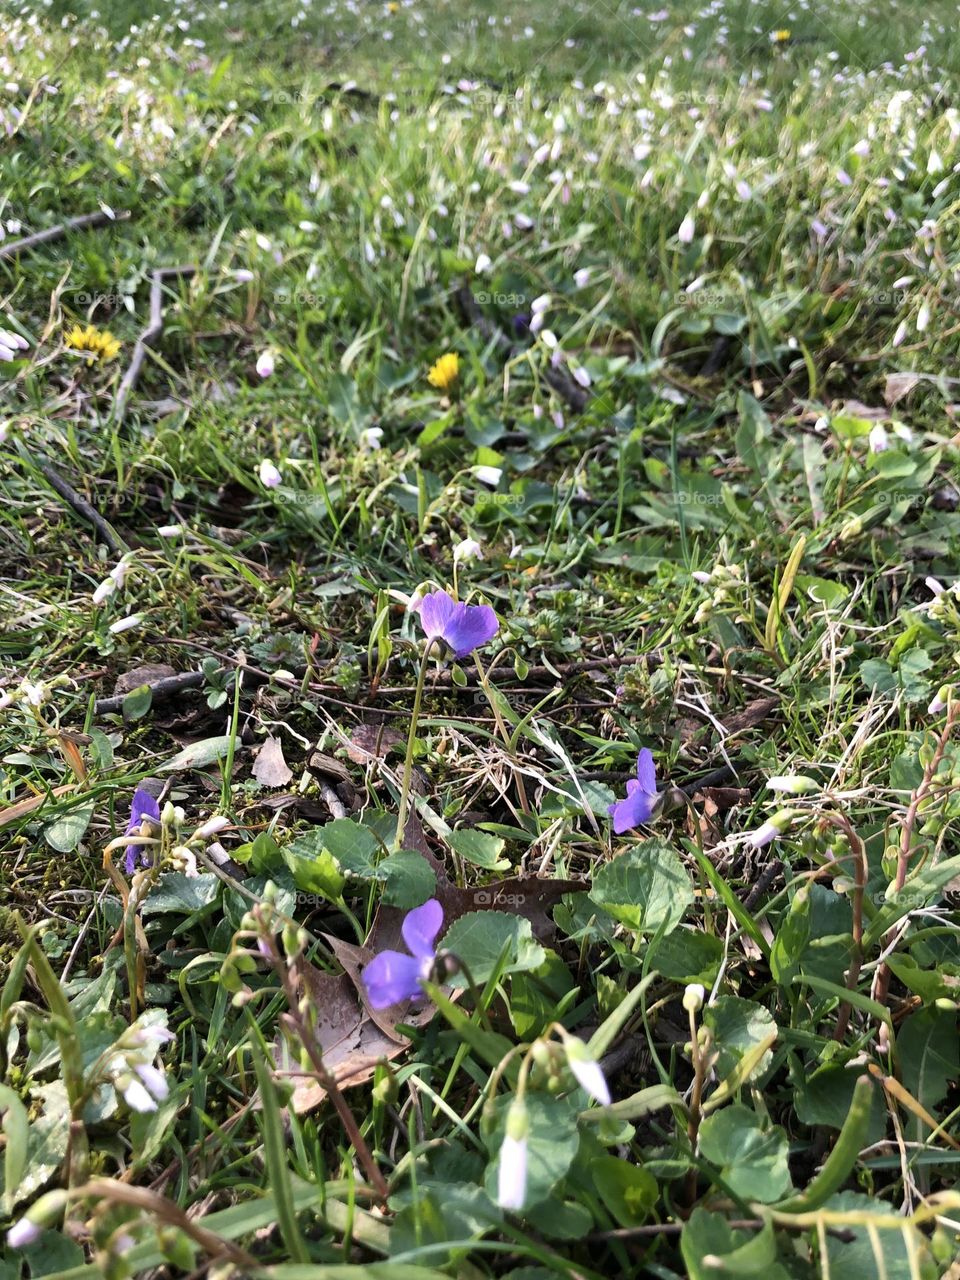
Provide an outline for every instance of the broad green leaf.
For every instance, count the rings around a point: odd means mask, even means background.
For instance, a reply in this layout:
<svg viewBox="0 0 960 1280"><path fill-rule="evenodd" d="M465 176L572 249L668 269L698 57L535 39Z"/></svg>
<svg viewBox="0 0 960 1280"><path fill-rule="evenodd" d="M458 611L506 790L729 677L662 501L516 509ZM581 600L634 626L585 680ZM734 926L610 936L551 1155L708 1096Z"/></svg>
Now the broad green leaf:
<svg viewBox="0 0 960 1280"><path fill-rule="evenodd" d="M62 854L74 851L84 836L93 814L95 802L91 800L71 809L44 828L44 838L51 847Z"/></svg>
<svg viewBox="0 0 960 1280"><path fill-rule="evenodd" d="M659 1193L657 1181L649 1171L642 1167L612 1155L603 1155L591 1160L589 1168L592 1179L605 1207L624 1228L641 1223L649 1217L655 1207Z"/></svg>
<svg viewBox="0 0 960 1280"><path fill-rule="evenodd" d="M456 919L443 937L442 946L465 963L474 982L478 984L485 982L497 965L501 955L506 947L506 959L503 972L530 971L538 968L545 961L545 951L533 938L530 920L498 911L479 911L469 913ZM466 978L461 974L453 980L456 985L465 985Z"/></svg>
<svg viewBox="0 0 960 1280"><path fill-rule="evenodd" d="M182 771L205 768L226 756L230 750L232 739L231 735L221 735L198 741L187 746L164 764L159 766L160 771Z"/></svg>
<svg viewBox="0 0 960 1280"><path fill-rule="evenodd" d="M298 889L336 901L342 894L346 881L334 856L324 845L321 831L311 831L281 848L281 855L292 875ZM256 840L253 847L256 853Z"/></svg>
<svg viewBox="0 0 960 1280"><path fill-rule="evenodd" d="M378 866L378 878L384 881L382 900L385 904L407 910L422 905L434 894L436 887L436 874L423 854L414 850L402 849L388 856Z"/></svg>
<svg viewBox="0 0 960 1280"><path fill-rule="evenodd" d="M608 862L596 873L589 897L609 914L638 933L653 933L662 928L665 935L674 928L694 898L688 874L674 849L662 840L650 839L637 844Z"/></svg>
<svg viewBox="0 0 960 1280"><path fill-rule="evenodd" d="M527 1093L526 1102L529 1129L527 1139L527 1178L525 1208L529 1208L551 1197L555 1185L567 1172L577 1153L580 1137L576 1120L578 1107L575 1098L555 1098L545 1094ZM504 1135L505 1116L512 1099L511 1095L499 1095L496 1101L492 1132L484 1136L490 1155L485 1181L487 1193L493 1200L497 1196L498 1158Z"/></svg>
<svg viewBox="0 0 960 1280"><path fill-rule="evenodd" d="M756 1112L738 1104L732 1104L707 1117L702 1123L699 1132L700 1151L706 1159L720 1168L723 1179L735 1194L749 1200L769 1203L786 1194L792 1188L788 1163L789 1141L785 1132L779 1125L765 1124Z"/></svg>
<svg viewBox="0 0 960 1280"><path fill-rule="evenodd" d="M949 1087L960 1075L960 1041L957 1034L957 1012L952 1002L945 1002L945 1008L935 1004L922 1009L905 1019L897 1032L897 1048L900 1061L902 1084L927 1111L934 1115L936 1106L945 1097ZM911 1117L908 1123L913 1141L922 1141L928 1132L918 1117Z"/></svg>
<svg viewBox="0 0 960 1280"><path fill-rule="evenodd" d="M195 912L202 912L212 907L218 899L222 882L215 874L203 874L192 878L181 872L170 872L161 875L144 902L141 910L143 915L167 913L178 913L189 915Z"/></svg>
<svg viewBox="0 0 960 1280"><path fill-rule="evenodd" d="M458 855L474 865L491 870L501 870L508 866L508 862L500 857L504 846L504 840L487 833L470 828L451 831L447 839L448 844Z"/></svg>
<svg viewBox="0 0 960 1280"><path fill-rule="evenodd" d="M703 1023L712 1031L714 1043L718 1050L717 1074L721 1079L729 1075L748 1053L766 1040L777 1028L773 1017L765 1007L737 996L721 996L703 1010ZM764 1074L773 1056L767 1051L750 1074L749 1079L757 1079Z"/></svg>
<svg viewBox="0 0 960 1280"><path fill-rule="evenodd" d="M683 1228L680 1245L689 1280L714 1280L718 1276L741 1276L763 1275L766 1280L788 1280L788 1274L782 1265L776 1261L776 1244L772 1223L768 1222L758 1231L752 1233L731 1229L725 1217L698 1207L692 1213Z"/></svg>
<svg viewBox="0 0 960 1280"><path fill-rule="evenodd" d="M887 1228L876 1232L872 1241L867 1226L849 1224L826 1235L828 1260L831 1274L846 1280L934 1280L942 1274L930 1255L928 1241L921 1232L904 1224L904 1230ZM824 1210L834 1213L873 1215L889 1212L889 1206L878 1198L850 1190L833 1195L823 1206Z"/></svg>

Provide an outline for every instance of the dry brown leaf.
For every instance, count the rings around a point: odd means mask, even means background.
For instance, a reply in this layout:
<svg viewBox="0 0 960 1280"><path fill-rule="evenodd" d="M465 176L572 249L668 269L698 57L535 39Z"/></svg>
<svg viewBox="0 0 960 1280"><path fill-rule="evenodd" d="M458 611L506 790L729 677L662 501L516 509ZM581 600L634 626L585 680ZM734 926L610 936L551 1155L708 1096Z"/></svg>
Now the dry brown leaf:
<svg viewBox="0 0 960 1280"><path fill-rule="evenodd" d="M162 680L177 676L177 672L173 667L167 664L144 664L122 674L117 678L114 688L114 696L125 695L145 685L151 687Z"/></svg>
<svg viewBox="0 0 960 1280"><path fill-rule="evenodd" d="M284 760L282 744L279 738L269 736L259 750L252 769L253 775L261 785L269 787L285 786L293 778L293 772Z"/></svg>
<svg viewBox="0 0 960 1280"><path fill-rule="evenodd" d="M749 728L754 727L764 721L780 705L780 699L775 697L757 699L729 717L724 722L724 728L729 736Z"/></svg>
<svg viewBox="0 0 960 1280"><path fill-rule="evenodd" d="M884 398L887 405L892 406L907 395L921 380L920 375L910 372L898 372L886 375L884 391Z"/></svg>

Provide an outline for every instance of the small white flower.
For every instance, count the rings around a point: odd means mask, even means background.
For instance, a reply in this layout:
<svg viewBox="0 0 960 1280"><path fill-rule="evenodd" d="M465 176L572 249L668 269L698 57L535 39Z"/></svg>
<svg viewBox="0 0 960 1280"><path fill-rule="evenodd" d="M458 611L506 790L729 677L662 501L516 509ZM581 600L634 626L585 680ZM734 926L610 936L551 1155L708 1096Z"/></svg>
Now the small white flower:
<svg viewBox="0 0 960 1280"><path fill-rule="evenodd" d="M169 1088L166 1078L165 1073L154 1065L141 1063L133 1068L150 1095L158 1102L164 1101L169 1095Z"/></svg>
<svg viewBox="0 0 960 1280"><path fill-rule="evenodd" d="M382 438L384 433L384 429L380 427L372 427L363 430L360 435L359 442L362 451L374 451L382 447Z"/></svg>
<svg viewBox="0 0 960 1280"><path fill-rule="evenodd" d="M516 1139L507 1134L504 1139L500 1151L499 1160L497 1202L500 1207L509 1210L520 1210L523 1205L526 1193L528 1150L526 1137Z"/></svg>
<svg viewBox="0 0 960 1280"><path fill-rule="evenodd" d="M158 536L165 539L172 539L180 536L186 532L185 525L177 523L158 527L156 531Z"/></svg>
<svg viewBox="0 0 960 1280"><path fill-rule="evenodd" d="M702 984L694 983L686 986L683 994L682 1003L684 1010L690 1013L697 1013L703 1006L706 994L705 988Z"/></svg>
<svg viewBox="0 0 960 1280"><path fill-rule="evenodd" d="M944 161L936 149L932 149L928 157L927 166L927 171L928 175L934 175L943 171L944 165Z"/></svg>
<svg viewBox="0 0 960 1280"><path fill-rule="evenodd" d="M935 696L928 706L928 714L932 715L936 715L945 710L953 693L953 688L949 685L943 685L938 690Z"/></svg>
<svg viewBox="0 0 960 1280"><path fill-rule="evenodd" d="M479 542L468 537L456 544L453 549L454 562L458 563L483 559L482 548Z"/></svg>
<svg viewBox="0 0 960 1280"><path fill-rule="evenodd" d="M488 272L492 264L492 260L486 252L481 252L477 258L475 266L475 273L479 275Z"/></svg>
<svg viewBox="0 0 960 1280"><path fill-rule="evenodd" d="M789 794L798 795L813 792L819 790L819 784L813 779L804 775L777 775L768 779L766 785L768 789Z"/></svg>
<svg viewBox="0 0 960 1280"><path fill-rule="evenodd" d="M258 357L256 363L256 371L261 378L264 379L272 375L275 370L275 358L271 352L268 350L261 353Z"/></svg>
<svg viewBox="0 0 960 1280"><path fill-rule="evenodd" d="M887 431L881 423L876 423L870 430L868 438L868 444L870 452L875 453L879 453L888 449L889 445L889 439Z"/></svg>
<svg viewBox="0 0 960 1280"><path fill-rule="evenodd" d="M282 477L281 473L274 463L268 459L264 459L259 466L258 473L261 483L267 488L272 489L278 487L282 482Z"/></svg>
<svg viewBox="0 0 960 1280"><path fill-rule="evenodd" d="M780 836L781 832L772 822L768 821L763 823L760 827L751 832L748 837L748 842L754 849L759 849L764 847Z"/></svg>
<svg viewBox="0 0 960 1280"><path fill-rule="evenodd" d="M233 274L235 280L240 283L248 283L253 281L255 277L253 272L247 269L236 269Z"/></svg>
<svg viewBox="0 0 960 1280"><path fill-rule="evenodd" d="M747 837L748 843L755 849L763 848L774 840L783 835L795 817L801 811L786 809L780 810Z"/></svg>
<svg viewBox="0 0 960 1280"><path fill-rule="evenodd" d="M129 1108L140 1113L149 1113L157 1110L157 1102L144 1086L139 1079L131 1079L127 1085L120 1090Z"/></svg>
<svg viewBox="0 0 960 1280"><path fill-rule="evenodd" d="M107 576L98 586L92 594L92 601L95 606L99 606L116 590L117 582L112 576Z"/></svg>
<svg viewBox="0 0 960 1280"><path fill-rule="evenodd" d="M546 311L551 304L551 294L547 293L538 296L531 302L531 310L535 316Z"/></svg>
<svg viewBox="0 0 960 1280"><path fill-rule="evenodd" d="M143 615L135 613L120 619L110 625L109 630L111 634L119 634L136 627L143 621Z"/></svg>
<svg viewBox="0 0 960 1280"><path fill-rule="evenodd" d="M124 1043L138 1048L151 1050L155 1055L161 1045L175 1041L175 1036L166 1027L158 1024L135 1027L124 1039Z"/></svg>
<svg viewBox="0 0 960 1280"><path fill-rule="evenodd" d="M42 681L36 682L31 682L27 680L22 680L20 688L21 692L28 704L34 707L39 708L47 698L48 692L46 685Z"/></svg>
<svg viewBox="0 0 960 1280"><path fill-rule="evenodd" d="M573 378L582 388L586 389L591 386L591 379L587 370L582 366L578 366L573 372Z"/></svg>
<svg viewBox="0 0 960 1280"><path fill-rule="evenodd" d="M573 276L575 287L579 289L586 287L589 283L591 274L591 268L584 267L577 270Z"/></svg>
<svg viewBox="0 0 960 1280"><path fill-rule="evenodd" d="M689 244L693 241L695 234L695 223L692 214L688 213L683 219L677 232L678 240L683 244Z"/></svg>
<svg viewBox="0 0 960 1280"><path fill-rule="evenodd" d="M209 819L197 830L196 836L202 839L206 839L218 833L231 825L230 820L226 815L215 815Z"/></svg>
<svg viewBox="0 0 960 1280"><path fill-rule="evenodd" d="M6 1242L9 1248L20 1249L28 1246L36 1242L42 1233L42 1229L27 1218L22 1218L13 1225L6 1234Z"/></svg>
<svg viewBox="0 0 960 1280"><path fill-rule="evenodd" d="M921 306L916 319L916 328L918 332L924 332L928 327L930 322L931 314L930 307L926 301Z"/></svg>
<svg viewBox="0 0 960 1280"><path fill-rule="evenodd" d="M555 334L552 330L544 329L541 335L541 340L546 347L552 350L557 348L558 344L558 340Z"/></svg>
<svg viewBox="0 0 960 1280"><path fill-rule="evenodd" d="M502 477L502 469L492 466L480 464L472 467L472 471L475 477L483 483L494 489L498 486Z"/></svg>
<svg viewBox="0 0 960 1280"><path fill-rule="evenodd" d="M568 1066L580 1085L590 1097L605 1106L609 1106L611 1102L610 1092L600 1064L593 1059L587 1046L578 1038L573 1036L564 1039L564 1045Z"/></svg>
<svg viewBox="0 0 960 1280"><path fill-rule="evenodd" d="M892 347L899 347L903 342L907 335L908 329L906 321L901 321L896 330L893 337L892 342Z"/></svg>

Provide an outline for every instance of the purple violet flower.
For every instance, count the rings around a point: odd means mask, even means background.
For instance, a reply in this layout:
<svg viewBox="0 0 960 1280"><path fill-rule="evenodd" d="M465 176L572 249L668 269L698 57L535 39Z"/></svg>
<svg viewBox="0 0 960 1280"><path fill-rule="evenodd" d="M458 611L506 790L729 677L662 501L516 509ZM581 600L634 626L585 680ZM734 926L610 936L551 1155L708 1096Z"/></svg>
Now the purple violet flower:
<svg viewBox="0 0 960 1280"><path fill-rule="evenodd" d="M486 605L474 606L458 603L445 591L436 591L425 596L419 606L420 620L428 639L442 639L458 658L463 658L495 636L500 628L494 609Z"/></svg>
<svg viewBox="0 0 960 1280"><path fill-rule="evenodd" d="M639 752L637 764L637 777L628 780L626 798L609 807L609 812L613 817L613 827L616 834L622 834L649 820L655 810L659 798L656 789L656 772L652 754L649 749L645 748Z"/></svg>
<svg viewBox="0 0 960 1280"><path fill-rule="evenodd" d="M363 970L362 977L371 1007L380 1010L411 999L423 998L422 981L430 977L436 958L435 942L443 922L443 908L438 900L431 899L406 914L402 926L403 938L412 955L390 950L381 951Z"/></svg>
<svg viewBox="0 0 960 1280"><path fill-rule="evenodd" d="M144 788L138 786L133 795L130 818L125 832L128 836L139 831L143 819L149 819L159 825L160 819L160 812L157 800ZM149 865L149 857L140 845L131 844L127 846L125 865L127 874L132 874L136 867L139 853L143 865Z"/></svg>

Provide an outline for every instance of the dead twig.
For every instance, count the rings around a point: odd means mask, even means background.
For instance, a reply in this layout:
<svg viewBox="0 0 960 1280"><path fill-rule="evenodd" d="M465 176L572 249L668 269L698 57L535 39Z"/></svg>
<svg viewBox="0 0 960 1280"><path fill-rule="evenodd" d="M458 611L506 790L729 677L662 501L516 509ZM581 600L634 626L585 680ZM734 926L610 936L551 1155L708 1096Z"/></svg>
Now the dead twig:
<svg viewBox="0 0 960 1280"><path fill-rule="evenodd" d="M163 286L168 279L191 278L198 269L190 263L181 265L156 269L151 275L149 306L149 323L137 338L128 368L118 388L114 403L114 416L118 421L123 419L129 397L138 379L148 351L163 331Z"/></svg>
<svg viewBox="0 0 960 1280"><path fill-rule="evenodd" d="M49 464L42 463L39 469L51 487L73 510L94 527L102 542L106 545L118 556L125 554L129 549L105 518L84 498Z"/></svg>
<svg viewBox="0 0 960 1280"><path fill-rule="evenodd" d="M15 241L0 245L0 260L8 259L42 245L65 237L70 231L96 227L105 224L124 221L130 218L130 214L127 210L112 214L102 210L95 213L78 216Z"/></svg>

